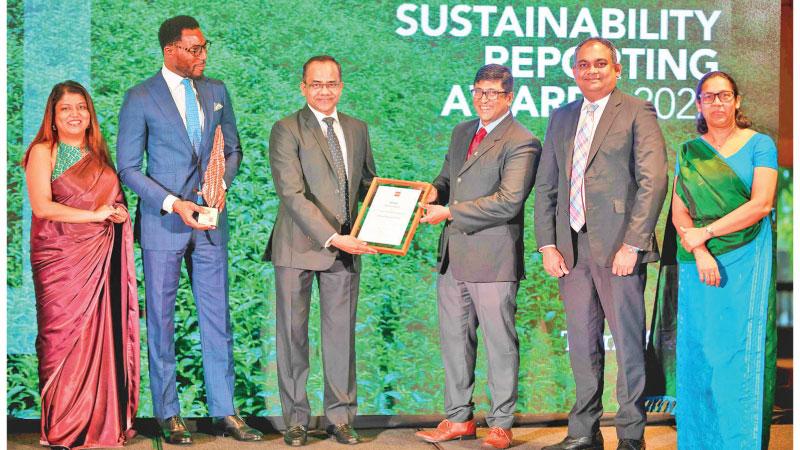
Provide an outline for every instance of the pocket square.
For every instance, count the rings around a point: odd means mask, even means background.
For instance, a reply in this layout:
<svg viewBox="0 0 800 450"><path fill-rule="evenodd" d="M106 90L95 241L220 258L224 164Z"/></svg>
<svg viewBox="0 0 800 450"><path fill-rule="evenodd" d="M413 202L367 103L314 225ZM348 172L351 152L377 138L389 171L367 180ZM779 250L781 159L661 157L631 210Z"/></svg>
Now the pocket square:
<svg viewBox="0 0 800 450"><path fill-rule="evenodd" d="M223 105L221 103L215 102L214 105L214 110L215 112L220 110L223 109Z"/></svg>

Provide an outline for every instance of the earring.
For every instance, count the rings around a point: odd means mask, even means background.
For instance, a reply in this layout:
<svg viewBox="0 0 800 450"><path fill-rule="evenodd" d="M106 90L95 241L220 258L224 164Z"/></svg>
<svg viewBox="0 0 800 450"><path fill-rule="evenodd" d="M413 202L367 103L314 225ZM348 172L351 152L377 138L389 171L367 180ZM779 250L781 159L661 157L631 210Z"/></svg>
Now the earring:
<svg viewBox="0 0 800 450"><path fill-rule="evenodd" d="M57 131L56 126L54 124L50 127L52 127L52 131Z"/></svg>

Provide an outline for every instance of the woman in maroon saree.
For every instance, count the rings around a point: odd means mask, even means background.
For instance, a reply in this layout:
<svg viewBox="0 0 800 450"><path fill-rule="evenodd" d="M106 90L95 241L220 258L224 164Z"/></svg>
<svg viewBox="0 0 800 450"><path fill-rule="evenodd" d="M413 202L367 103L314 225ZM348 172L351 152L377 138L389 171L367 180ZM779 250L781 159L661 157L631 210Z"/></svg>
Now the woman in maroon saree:
<svg viewBox="0 0 800 450"><path fill-rule="evenodd" d="M74 448L119 447L135 434L132 427L138 404L139 378L139 321L131 223L117 176L111 164L107 147L101 135L90 96L80 84L67 80L54 86L48 99L42 124L23 161L33 215L31 229L31 260L36 297L38 332L36 347L39 360L39 381L41 396L41 444L53 447Z"/></svg>

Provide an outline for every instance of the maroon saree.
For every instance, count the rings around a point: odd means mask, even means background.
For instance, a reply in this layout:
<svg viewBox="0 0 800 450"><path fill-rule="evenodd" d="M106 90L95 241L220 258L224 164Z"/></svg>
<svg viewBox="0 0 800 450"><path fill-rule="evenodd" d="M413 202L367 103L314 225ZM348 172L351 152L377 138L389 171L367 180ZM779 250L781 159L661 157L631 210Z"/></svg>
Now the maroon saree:
<svg viewBox="0 0 800 450"><path fill-rule="evenodd" d="M41 444L73 448L120 447L132 433L132 427L138 404L139 380L139 320L131 221L116 225L110 222L77 224L33 218L31 228L31 260L36 297L38 328L36 347L39 363L39 378L41 397ZM72 207L93 210L104 204L122 203L123 197L115 171L90 155L77 162L51 183L53 201Z"/></svg>

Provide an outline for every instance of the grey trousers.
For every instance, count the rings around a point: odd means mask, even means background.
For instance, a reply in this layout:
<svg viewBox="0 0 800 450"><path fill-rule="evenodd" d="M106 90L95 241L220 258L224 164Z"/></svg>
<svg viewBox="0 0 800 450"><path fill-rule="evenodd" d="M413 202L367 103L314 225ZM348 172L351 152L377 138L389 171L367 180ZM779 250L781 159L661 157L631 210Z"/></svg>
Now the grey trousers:
<svg viewBox="0 0 800 450"><path fill-rule="evenodd" d="M482 327L488 364L488 383L491 396L491 409L486 418L488 425L511 429L517 398L519 359L518 341L515 325L517 282L476 283L459 281L453 278L452 271L447 270L445 274L439 275L437 284L440 343L445 372L445 407L447 418L453 422L464 422L472 419L474 405L472 401L477 345L477 327Z"/></svg>
<svg viewBox="0 0 800 450"><path fill-rule="evenodd" d="M313 278L317 279L320 293L321 343L324 378L324 414L331 424L352 424L357 408L355 354L355 324L360 275L350 266L345 266L340 260L336 260L333 266L325 271L314 271L275 266L276 306L277 362L279 389L284 422L287 427L298 425L308 426L311 414L306 388L309 371L308 322Z"/></svg>
<svg viewBox="0 0 800 450"><path fill-rule="evenodd" d="M599 428L599 420L603 411L602 401L605 354L603 336L605 318L608 322L615 346L618 369L616 389L619 406L615 421L618 438L642 439L646 420L642 398L645 385L645 313L643 296L646 278L646 265L638 264L632 275L621 277L613 275L610 267L602 267L594 263L590 255L588 235L584 233L577 233L577 256L576 264L569 274L559 279L559 285L566 312L570 361L576 385L576 402L569 414L568 432L571 437L589 437Z"/></svg>

